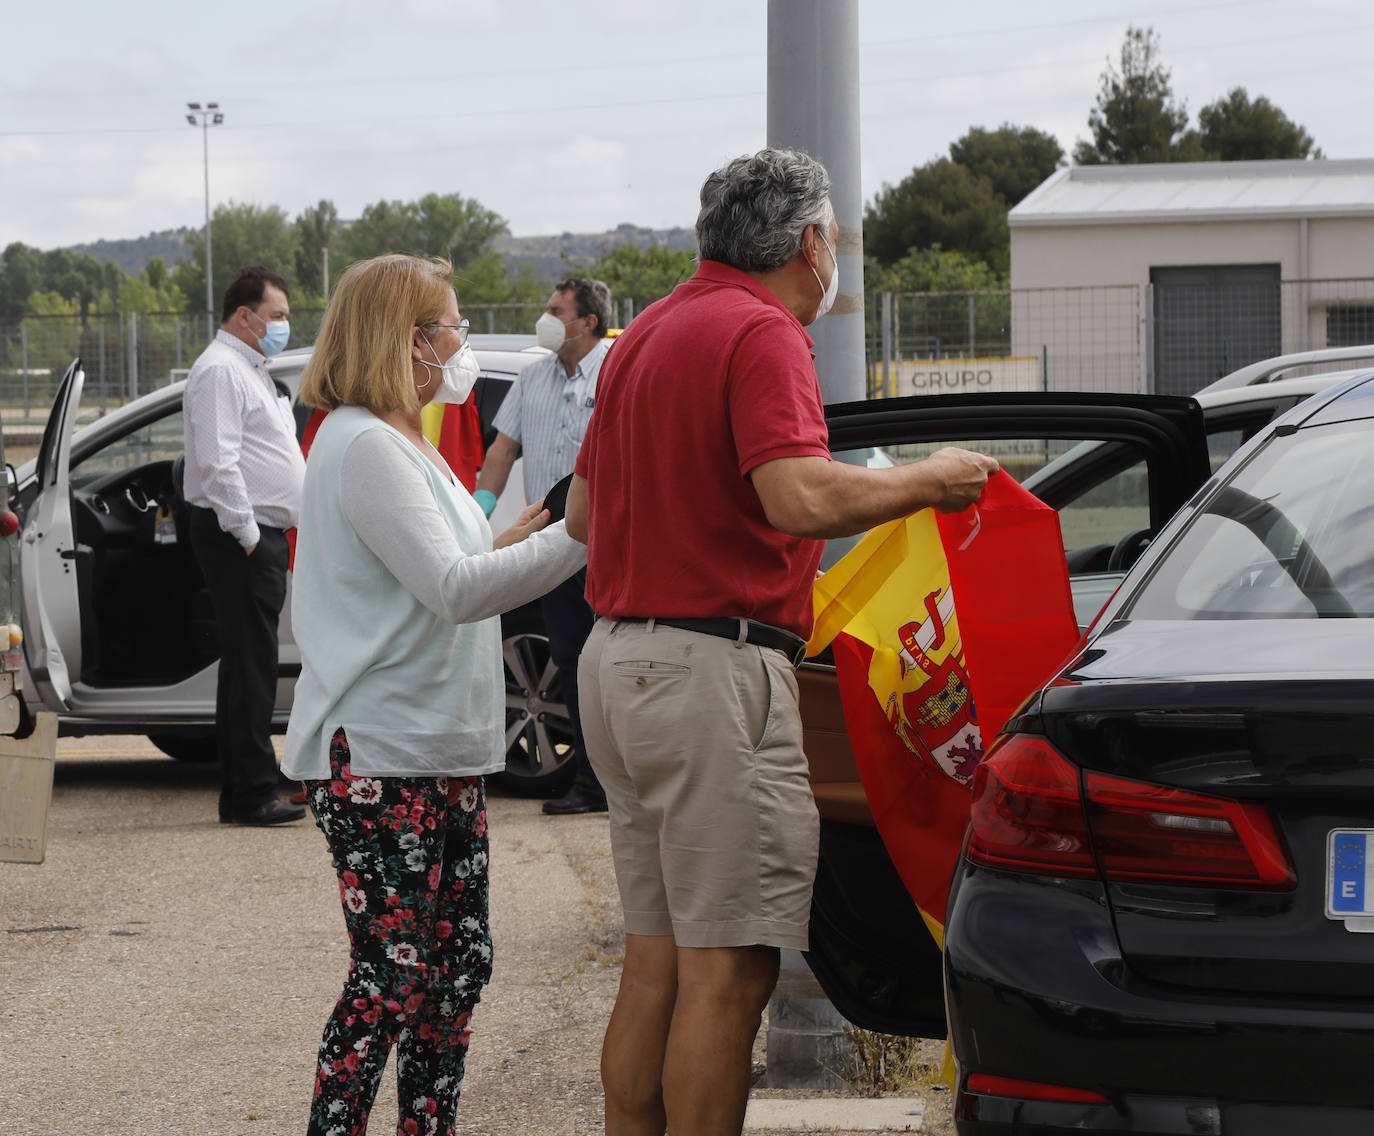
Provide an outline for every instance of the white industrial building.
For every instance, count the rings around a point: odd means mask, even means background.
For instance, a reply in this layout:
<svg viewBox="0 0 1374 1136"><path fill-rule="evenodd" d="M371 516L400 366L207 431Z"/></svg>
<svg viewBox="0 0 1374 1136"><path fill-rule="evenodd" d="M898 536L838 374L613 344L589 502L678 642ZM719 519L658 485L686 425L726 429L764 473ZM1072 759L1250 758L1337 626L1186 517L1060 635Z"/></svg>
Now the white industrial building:
<svg viewBox="0 0 1374 1136"><path fill-rule="evenodd" d="M1056 172L1009 213L1011 272L1011 355L1039 358L1045 384L1188 394L1237 366L1291 350L1374 342L1374 160L1316 160L1067 167Z"/></svg>

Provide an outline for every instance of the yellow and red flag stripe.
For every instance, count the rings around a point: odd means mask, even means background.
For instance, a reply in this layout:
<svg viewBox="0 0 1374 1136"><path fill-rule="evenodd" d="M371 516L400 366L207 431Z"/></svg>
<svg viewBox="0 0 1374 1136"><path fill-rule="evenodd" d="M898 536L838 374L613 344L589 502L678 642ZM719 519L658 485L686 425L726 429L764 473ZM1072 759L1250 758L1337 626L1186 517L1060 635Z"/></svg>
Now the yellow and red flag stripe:
<svg viewBox="0 0 1374 1136"><path fill-rule="evenodd" d="M878 829L892 859L937 943L942 943L946 904L969 813L969 782L985 748L1018 704L1058 667L1078 639L1057 515L1003 472L993 476L977 506L959 515L937 515L928 509L876 528L814 585L815 629L807 653L833 648L845 717L860 775Z"/></svg>

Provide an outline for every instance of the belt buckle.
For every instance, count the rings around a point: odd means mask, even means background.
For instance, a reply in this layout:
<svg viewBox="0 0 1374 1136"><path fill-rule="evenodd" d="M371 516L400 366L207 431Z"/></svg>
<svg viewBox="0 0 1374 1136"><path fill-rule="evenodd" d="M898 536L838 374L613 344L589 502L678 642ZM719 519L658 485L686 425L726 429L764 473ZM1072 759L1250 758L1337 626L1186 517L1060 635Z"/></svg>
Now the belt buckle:
<svg viewBox="0 0 1374 1136"><path fill-rule="evenodd" d="M793 668L797 668L806 656L807 641L799 636L780 628L771 628L775 638L783 641L777 647L789 661Z"/></svg>
<svg viewBox="0 0 1374 1136"><path fill-rule="evenodd" d="M797 668L806 656L807 641L799 636L784 629L761 623L755 624L750 620L751 625L765 629L774 642L770 646L784 654L793 668Z"/></svg>

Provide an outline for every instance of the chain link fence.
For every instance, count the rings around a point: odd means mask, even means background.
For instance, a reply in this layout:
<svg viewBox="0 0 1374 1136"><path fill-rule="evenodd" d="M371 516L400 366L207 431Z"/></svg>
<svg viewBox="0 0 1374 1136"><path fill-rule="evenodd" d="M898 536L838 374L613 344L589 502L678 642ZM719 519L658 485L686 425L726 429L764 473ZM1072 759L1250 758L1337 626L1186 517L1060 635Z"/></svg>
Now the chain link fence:
<svg viewBox="0 0 1374 1136"><path fill-rule="evenodd" d="M101 316L36 316L13 322L0 321L0 413L7 433L27 426L37 428L46 422L59 381L74 358L81 358L86 372L85 415L87 419L183 377L216 330L205 314L165 313L131 313ZM463 312L475 334L533 333L534 323L544 308L543 302L499 305L464 305ZM312 345L318 334L324 308L292 308L290 346Z"/></svg>
<svg viewBox="0 0 1374 1136"><path fill-rule="evenodd" d="M971 392L1057 390L1136 390L1144 370L1142 290L1131 286L1121 287L879 295L870 306L870 343L868 387L870 397Z"/></svg>
<svg viewBox="0 0 1374 1136"><path fill-rule="evenodd" d="M878 294L867 298L867 387L869 397L980 391L1026 391L1031 390L1190 394L1243 365L1273 356L1317 348L1374 343L1374 279L1279 281L1269 282L1185 283L953 293Z"/></svg>
<svg viewBox="0 0 1374 1136"><path fill-rule="evenodd" d="M1313 348L1374 343L1374 278L1337 280L1178 282L1145 285L942 293L878 294L868 296L866 371L869 398L976 391L1081 391L1190 394L1236 368L1263 358ZM87 375L84 417L89 418L183 376L214 331L204 314L142 313L104 316L41 316L0 324L0 412L6 434L42 429L62 374L73 358L82 357ZM531 334L542 302L462 306L475 334ZM292 346L314 343L323 308L292 309ZM625 298L617 302L616 321L624 327L645 304Z"/></svg>

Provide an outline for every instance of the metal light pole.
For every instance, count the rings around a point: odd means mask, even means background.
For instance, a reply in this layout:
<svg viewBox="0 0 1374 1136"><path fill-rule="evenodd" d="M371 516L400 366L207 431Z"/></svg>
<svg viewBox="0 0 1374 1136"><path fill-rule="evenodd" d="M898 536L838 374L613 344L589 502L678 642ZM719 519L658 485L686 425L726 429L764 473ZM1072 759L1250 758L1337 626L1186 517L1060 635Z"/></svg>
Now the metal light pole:
<svg viewBox="0 0 1374 1136"><path fill-rule="evenodd" d="M767 141L770 146L803 149L825 165L831 178L831 198L838 226L839 291L832 312L809 329L816 342L816 371L825 404L863 399L865 392L862 232L860 161L858 0L769 0L767 10ZM853 1050L844 1018L829 1001L798 951L783 950L778 984L769 1004L766 1084L771 1087L839 1088Z"/></svg>
<svg viewBox="0 0 1374 1136"><path fill-rule="evenodd" d="M202 125L203 139L205 199L205 265L208 338L213 338L215 325L212 272L210 196L208 174L208 126L222 124L224 117L217 102L207 102L204 107L198 102L188 102L187 107L190 112L185 117L191 126Z"/></svg>
<svg viewBox="0 0 1374 1136"><path fill-rule="evenodd" d="M831 178L831 197L838 225L839 294L830 314L809 329L816 343L816 368L825 404L865 398L865 355L860 156L858 0L769 0L767 26L767 141L770 146L803 149L825 165Z"/></svg>

